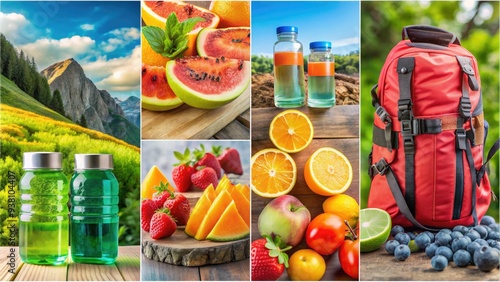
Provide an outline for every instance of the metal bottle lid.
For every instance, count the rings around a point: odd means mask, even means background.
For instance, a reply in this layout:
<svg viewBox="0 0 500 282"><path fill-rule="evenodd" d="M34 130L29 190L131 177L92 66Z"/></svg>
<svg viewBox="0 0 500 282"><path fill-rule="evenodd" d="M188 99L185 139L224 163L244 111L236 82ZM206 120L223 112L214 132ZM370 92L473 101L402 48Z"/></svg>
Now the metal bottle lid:
<svg viewBox="0 0 500 282"><path fill-rule="evenodd" d="M110 154L75 154L75 170L78 169L113 169L113 156Z"/></svg>
<svg viewBox="0 0 500 282"><path fill-rule="evenodd" d="M62 154L58 152L25 152L23 155L23 169L62 169Z"/></svg>

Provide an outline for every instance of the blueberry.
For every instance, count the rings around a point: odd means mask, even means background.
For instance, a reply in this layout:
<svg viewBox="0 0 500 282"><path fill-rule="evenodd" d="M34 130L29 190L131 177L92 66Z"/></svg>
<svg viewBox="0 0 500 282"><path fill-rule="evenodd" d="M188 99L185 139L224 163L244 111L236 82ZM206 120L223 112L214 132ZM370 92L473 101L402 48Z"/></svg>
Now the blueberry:
<svg viewBox="0 0 500 282"><path fill-rule="evenodd" d="M431 260L431 264L432 268L436 270L441 271L448 265L448 261L447 258L441 255L435 255Z"/></svg>
<svg viewBox="0 0 500 282"><path fill-rule="evenodd" d="M394 252L395 257L400 261L403 261L407 259L410 255L410 249L407 245L401 244L397 246Z"/></svg>
<svg viewBox="0 0 500 282"><path fill-rule="evenodd" d="M451 234L453 232L449 229L446 228L442 229L438 232L443 232L447 234Z"/></svg>
<svg viewBox="0 0 500 282"><path fill-rule="evenodd" d="M482 225L487 231L488 233L492 231L496 231L492 229L491 226L487 225ZM490 225L494 225L496 224L492 224Z"/></svg>
<svg viewBox="0 0 500 282"><path fill-rule="evenodd" d="M500 233L496 231L491 231L493 232L489 232L487 238L485 239L500 240Z"/></svg>
<svg viewBox="0 0 500 282"><path fill-rule="evenodd" d="M491 231L489 232L494 231L499 232L500 230L500 228L498 224L494 223L486 226L485 226L488 230L488 227Z"/></svg>
<svg viewBox="0 0 500 282"><path fill-rule="evenodd" d="M436 255L441 255L447 258L449 262L450 260L451 262L453 255L453 251L449 248L445 246L440 246L436 249L435 254Z"/></svg>
<svg viewBox="0 0 500 282"><path fill-rule="evenodd" d="M480 244L482 246L484 245L489 246L488 242L486 240L482 239L477 239L473 241L476 242Z"/></svg>
<svg viewBox="0 0 500 282"><path fill-rule="evenodd" d="M486 240L486 241L490 247L494 247L499 244L498 243L497 241L492 239L490 239Z"/></svg>
<svg viewBox="0 0 500 282"><path fill-rule="evenodd" d="M423 233L427 234L431 240L431 242L434 242L435 238L435 236L432 232L428 231L424 231Z"/></svg>
<svg viewBox="0 0 500 282"><path fill-rule="evenodd" d="M439 232L436 236L436 242L441 246L446 246L451 243L452 239L450 235L451 234L442 233L444 232Z"/></svg>
<svg viewBox="0 0 500 282"><path fill-rule="evenodd" d="M472 241L473 242L471 238L467 236L462 236L464 237L460 237L466 239L469 245Z"/></svg>
<svg viewBox="0 0 500 282"><path fill-rule="evenodd" d="M486 272L490 271L499 266L499 252L487 246L482 246L482 247L475 251L473 258L474 260L475 265L482 271Z"/></svg>
<svg viewBox="0 0 500 282"><path fill-rule="evenodd" d="M453 253L461 249L464 250L467 248L468 242L465 238L457 238L453 240L451 245Z"/></svg>
<svg viewBox="0 0 500 282"><path fill-rule="evenodd" d="M466 227L462 225L458 225L454 227L453 230L454 231L458 231L462 233L463 234L465 234L469 229Z"/></svg>
<svg viewBox="0 0 500 282"><path fill-rule="evenodd" d="M454 253L453 257L453 261L455 264L455 265L459 267L463 267L467 266L470 262L471 261L471 257L470 253L465 250L463 250L461 249Z"/></svg>
<svg viewBox="0 0 500 282"><path fill-rule="evenodd" d="M396 240L401 244L408 245L411 240L408 234L404 233L399 233L393 238Z"/></svg>
<svg viewBox="0 0 500 282"><path fill-rule="evenodd" d="M464 235L468 237L473 241L477 240L475 239L480 239L481 237L479 233L475 230L470 230Z"/></svg>
<svg viewBox="0 0 500 282"><path fill-rule="evenodd" d="M451 234L452 239L454 239L459 238L464 236L465 235L458 231L453 231Z"/></svg>
<svg viewBox="0 0 500 282"><path fill-rule="evenodd" d="M415 240L414 240L416 245L420 248L418 249L425 249L431 242L431 240L429 236L425 233L420 233L420 234L416 236Z"/></svg>
<svg viewBox="0 0 500 282"><path fill-rule="evenodd" d="M395 235L399 233L403 233L405 232L403 227L399 225L396 225L392 227L391 232L392 233L390 233L392 237L393 237L397 236Z"/></svg>
<svg viewBox="0 0 500 282"><path fill-rule="evenodd" d="M486 215L484 216L483 217L480 222L481 225L489 225L493 223L496 223L494 218L492 216Z"/></svg>
<svg viewBox="0 0 500 282"><path fill-rule="evenodd" d="M394 253L394 251L399 244L400 246L400 243L398 241L394 240L390 240L385 243L385 249L389 254L393 255Z"/></svg>
<svg viewBox="0 0 500 282"><path fill-rule="evenodd" d="M466 250L470 253L471 257L471 263L475 263L473 261L473 257L474 253L477 249L481 248L481 246L480 244L476 242L471 242L473 243L468 244Z"/></svg>
<svg viewBox="0 0 500 282"><path fill-rule="evenodd" d="M474 230L479 233L480 237L480 238L485 239L487 238L489 232L488 231L484 226L478 225L476 226L474 226L473 229Z"/></svg>
<svg viewBox="0 0 500 282"><path fill-rule="evenodd" d="M425 249L425 252L428 257L430 258L434 257L436 251L439 246L435 243L433 243L429 244Z"/></svg>
<svg viewBox="0 0 500 282"><path fill-rule="evenodd" d="M413 240L417 237L416 236L418 235L413 232L407 232L407 233L412 241Z"/></svg>

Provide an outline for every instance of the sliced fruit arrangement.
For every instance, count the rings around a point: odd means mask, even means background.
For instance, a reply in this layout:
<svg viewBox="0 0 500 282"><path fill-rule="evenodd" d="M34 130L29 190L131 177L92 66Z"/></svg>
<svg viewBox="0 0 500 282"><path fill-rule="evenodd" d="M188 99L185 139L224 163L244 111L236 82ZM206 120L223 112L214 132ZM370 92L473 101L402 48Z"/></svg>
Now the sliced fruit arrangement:
<svg viewBox="0 0 500 282"><path fill-rule="evenodd" d="M152 111L164 111L176 108L183 104L182 100L177 97L168 84L165 71L165 67L161 66L149 66L143 63L142 66L141 100L142 107Z"/></svg>
<svg viewBox="0 0 500 282"><path fill-rule="evenodd" d="M242 94L249 84L251 75L250 62L238 59L227 59L223 57L204 57L194 56L192 57L185 57L167 62L166 69L168 82L175 94L183 101L187 104L194 107L206 109L213 109L224 105L232 101Z"/></svg>
<svg viewBox="0 0 500 282"><path fill-rule="evenodd" d="M166 67L164 78L168 77L167 87L163 85L163 78L146 84L148 92L142 96L147 98L143 104L143 108L154 111L164 111L173 109L180 106L183 102L193 107L205 109L213 109L224 105L239 97L248 86L250 81L250 27L249 1L243 1L237 4L230 1L214 1L211 7L212 11L191 4L178 1L141 1L142 17L146 25L142 29L142 48L143 62L149 67ZM223 29L216 29L221 19L216 13L221 13L224 24ZM161 89L155 91L151 88L156 86ZM144 67L143 66L143 81L149 77L144 77ZM156 74L162 71L154 69Z"/></svg>
<svg viewBox="0 0 500 282"><path fill-rule="evenodd" d="M141 197L144 199L150 199L152 200L154 196L154 193L157 192L156 187L161 185L162 183L167 184L169 184L169 182L165 176L157 166L153 166L149 171L145 177L142 183L141 188ZM170 189L173 189L173 187L169 185Z"/></svg>
<svg viewBox="0 0 500 282"><path fill-rule="evenodd" d="M216 57L238 59L250 61L250 27L232 27L230 28L204 28L199 34L197 40L197 48L199 56L206 57Z"/></svg>
<svg viewBox="0 0 500 282"><path fill-rule="evenodd" d="M216 188L211 184L205 189L202 195L196 204L185 228L185 234L198 240L225 241L231 241L241 239L247 237L250 231L249 225L250 221L250 202L242 192L237 187L243 186L240 184L234 186L224 174Z"/></svg>

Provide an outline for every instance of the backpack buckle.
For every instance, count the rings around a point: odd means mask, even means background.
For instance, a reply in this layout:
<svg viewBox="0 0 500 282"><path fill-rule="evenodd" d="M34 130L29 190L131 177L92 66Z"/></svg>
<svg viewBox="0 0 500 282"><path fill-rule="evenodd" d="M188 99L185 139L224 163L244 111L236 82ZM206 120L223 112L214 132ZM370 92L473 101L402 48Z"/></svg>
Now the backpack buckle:
<svg viewBox="0 0 500 282"><path fill-rule="evenodd" d="M463 117L467 118L471 118L471 108L472 110L471 102L469 97L462 96L460 99L459 114Z"/></svg>
<svg viewBox="0 0 500 282"><path fill-rule="evenodd" d="M456 148L460 149L461 150L465 150L466 148L466 132L464 128L459 128L457 129L456 130Z"/></svg>
<svg viewBox="0 0 500 282"><path fill-rule="evenodd" d="M371 165L371 170L373 171L373 175L375 175L375 173L381 175L385 175L389 166L387 162L386 162L384 158L382 158L376 163Z"/></svg>
<svg viewBox="0 0 500 282"><path fill-rule="evenodd" d="M385 123L391 123L392 121L389 114L387 112L382 106L378 106L380 107L377 107L376 111L375 111L378 117Z"/></svg>

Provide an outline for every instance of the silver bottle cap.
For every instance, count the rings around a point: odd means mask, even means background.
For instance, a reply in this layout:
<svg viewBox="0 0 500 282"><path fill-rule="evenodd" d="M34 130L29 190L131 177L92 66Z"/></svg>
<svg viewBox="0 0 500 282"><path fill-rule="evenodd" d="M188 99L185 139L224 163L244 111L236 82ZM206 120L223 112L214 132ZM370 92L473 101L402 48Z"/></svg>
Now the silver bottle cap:
<svg viewBox="0 0 500 282"><path fill-rule="evenodd" d="M62 169L62 154L58 152L25 152L23 155L23 169L41 169L45 168L48 169Z"/></svg>
<svg viewBox="0 0 500 282"><path fill-rule="evenodd" d="M75 170L78 169L113 169L113 156L110 154L75 154Z"/></svg>

